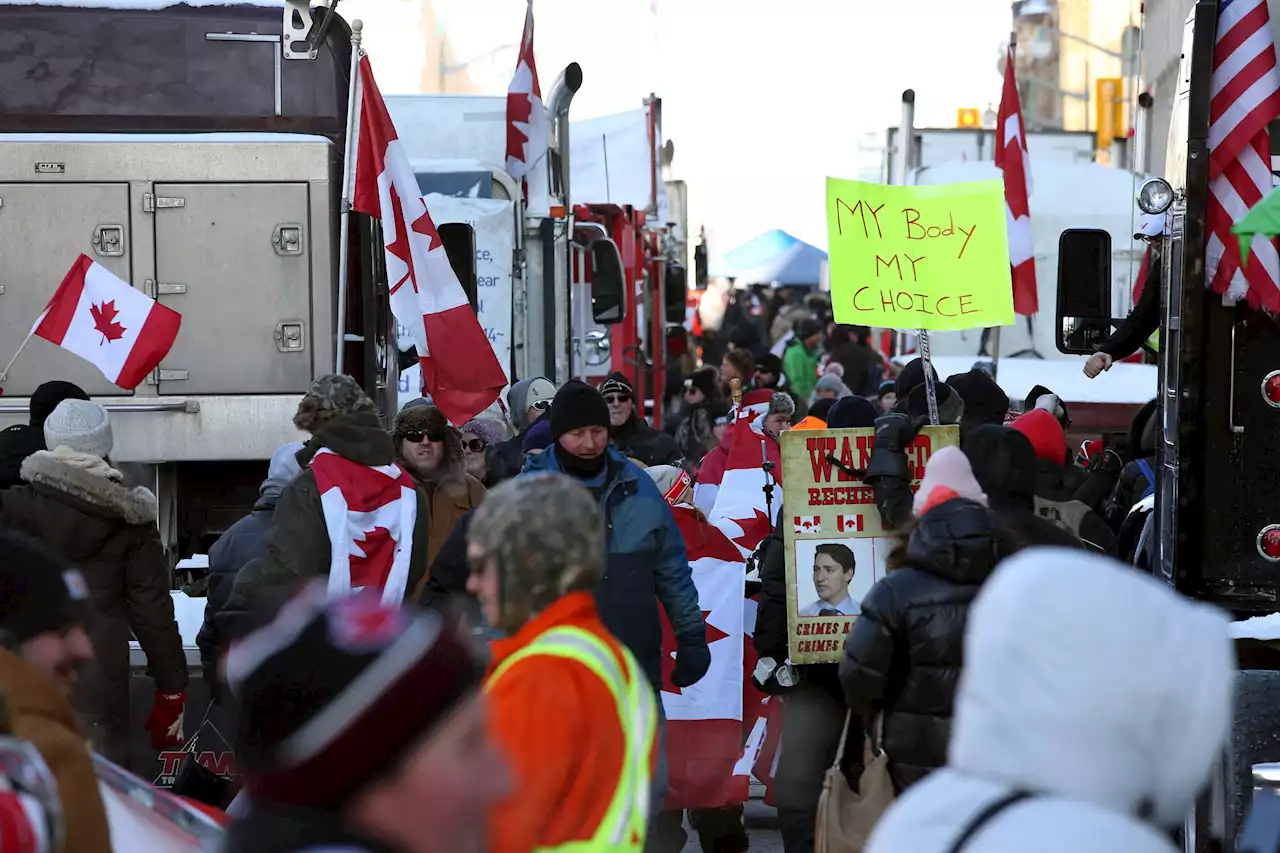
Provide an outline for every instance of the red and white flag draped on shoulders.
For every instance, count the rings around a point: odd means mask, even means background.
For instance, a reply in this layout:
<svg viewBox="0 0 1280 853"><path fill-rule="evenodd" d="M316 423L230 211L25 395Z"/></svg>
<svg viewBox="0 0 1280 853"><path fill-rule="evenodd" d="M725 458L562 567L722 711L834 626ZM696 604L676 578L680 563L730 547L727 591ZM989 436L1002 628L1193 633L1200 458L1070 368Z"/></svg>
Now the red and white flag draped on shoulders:
<svg viewBox="0 0 1280 853"><path fill-rule="evenodd" d="M770 531L765 507L763 458L775 463L774 476L780 475L780 450L777 441L762 432L771 392L754 392L746 396L731 429L722 467L717 465L719 484L710 515L685 505L675 505L672 510L683 535L707 631L712 660L707 675L692 687L677 689L669 680L676 648L674 636L664 618L664 678L662 699L668 720L667 741L670 787L666 808L711 808L744 802L748 797L751 774L771 786L778 731L778 704L756 690L749 676L757 663L753 643L756 603L745 597L746 559ZM775 490L773 508L776 517L781 497L780 487Z"/></svg>
<svg viewBox="0 0 1280 853"><path fill-rule="evenodd" d="M375 80L368 56L359 62L359 133L352 208L381 219L391 308L398 321L411 331L419 353L424 389L453 424L463 424L493 403L506 383L504 372L452 267Z"/></svg>

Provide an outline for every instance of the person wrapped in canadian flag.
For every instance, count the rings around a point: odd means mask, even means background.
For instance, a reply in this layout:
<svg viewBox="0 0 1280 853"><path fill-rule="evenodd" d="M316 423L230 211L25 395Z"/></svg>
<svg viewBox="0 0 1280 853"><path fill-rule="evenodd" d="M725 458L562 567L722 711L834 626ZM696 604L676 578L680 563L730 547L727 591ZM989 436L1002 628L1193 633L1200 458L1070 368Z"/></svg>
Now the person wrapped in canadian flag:
<svg viewBox="0 0 1280 853"><path fill-rule="evenodd" d="M0 526L28 533L81 570L87 584L91 613L86 625L95 653L95 662L85 667L71 697L98 752L117 763L128 766L132 726L142 722L156 750L183 746L183 720L188 682L186 659L174 615L169 566L157 528L157 499L146 487L125 485L123 474L109 463L114 441L111 420L105 408L96 402L71 398L61 401L43 422L46 450L36 452L23 461L20 471L24 484L0 492ZM130 635L136 637L148 661L148 674L156 684L153 708L145 721L130 721Z"/></svg>
<svg viewBox="0 0 1280 853"><path fill-rule="evenodd" d="M312 436L297 456L305 471L284 489L278 500L265 555L246 564L238 571L228 602L215 618L218 631L231 638L244 623L246 613L273 603L299 582L326 576L330 595L338 597L364 589L376 589L387 605L403 601L426 573L429 513L425 499L406 470L396 463L392 437L383 427L375 404L349 375L328 375L317 378L299 404L293 425Z"/></svg>

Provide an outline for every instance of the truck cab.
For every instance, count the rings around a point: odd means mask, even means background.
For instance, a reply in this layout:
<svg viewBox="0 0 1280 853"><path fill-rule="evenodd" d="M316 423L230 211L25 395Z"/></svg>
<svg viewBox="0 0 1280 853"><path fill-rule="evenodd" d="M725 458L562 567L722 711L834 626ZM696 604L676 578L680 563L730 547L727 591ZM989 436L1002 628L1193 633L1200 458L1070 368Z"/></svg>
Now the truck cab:
<svg viewBox="0 0 1280 853"><path fill-rule="evenodd" d="M1280 425L1280 334L1274 319L1244 303L1225 305L1223 296L1210 290L1206 272L1208 232L1211 77L1219 0L1198 0L1185 22L1182 57L1176 86L1163 185L1144 185L1137 202L1147 214L1163 214L1159 390L1160 436L1153 525L1157 546L1152 572L1184 595L1215 604L1240 619L1280 613L1280 514L1277 500L1280 466L1274 440ZM1235 631L1240 669L1233 732L1210 794L1203 797L1182 836L1187 851L1209 850L1216 835L1232 850L1256 785L1255 770L1280 759L1280 653L1274 643L1240 622ZM1096 234L1065 232L1056 327L1061 351L1086 354L1095 350L1111 329L1106 245ZM1280 142L1280 125L1271 124L1272 171Z"/></svg>

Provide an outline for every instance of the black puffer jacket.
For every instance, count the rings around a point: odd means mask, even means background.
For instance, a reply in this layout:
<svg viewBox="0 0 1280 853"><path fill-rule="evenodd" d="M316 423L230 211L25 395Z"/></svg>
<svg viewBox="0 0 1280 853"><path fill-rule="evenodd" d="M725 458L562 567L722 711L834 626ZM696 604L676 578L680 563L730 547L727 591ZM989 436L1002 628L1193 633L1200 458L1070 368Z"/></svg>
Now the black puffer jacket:
<svg viewBox="0 0 1280 853"><path fill-rule="evenodd" d="M22 462L35 452L45 450L45 441L42 429L25 424L12 426L0 431L0 491L23 483L20 473Z"/></svg>
<svg viewBox="0 0 1280 853"><path fill-rule="evenodd" d="M657 465L673 465L678 463L682 455L679 447L673 437L655 429L640 419L633 413L628 421L612 430L611 440L623 455L637 460L649 467Z"/></svg>
<svg viewBox="0 0 1280 853"><path fill-rule="evenodd" d="M946 762L953 703L963 660L962 647L969 606L997 562L1014 550L984 506L964 499L952 499L932 509L917 522L901 554L902 564L874 585L862 600L860 613L847 640L839 674L849 708L869 722L874 713L884 711L883 744L890 757L890 773L899 792Z"/></svg>

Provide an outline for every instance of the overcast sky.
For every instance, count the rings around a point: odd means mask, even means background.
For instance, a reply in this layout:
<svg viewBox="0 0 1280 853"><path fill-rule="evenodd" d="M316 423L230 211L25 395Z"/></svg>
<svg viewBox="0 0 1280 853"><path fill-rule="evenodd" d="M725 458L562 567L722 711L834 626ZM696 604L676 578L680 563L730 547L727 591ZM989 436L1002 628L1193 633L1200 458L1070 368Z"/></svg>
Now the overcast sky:
<svg viewBox="0 0 1280 853"><path fill-rule="evenodd" d="M706 224L714 257L773 227L826 248L823 206L825 176L858 177L858 145L864 134L897 123L902 89L917 90L917 125L954 126L956 108L998 102L1001 82L995 66L1010 25L1010 0L658 0L656 20L649 0L535 0L537 62L544 94L566 62L580 62L585 82L574 102L572 116L583 118L637 108L650 90L663 97L664 135L676 143L675 172L689 183L692 231ZM519 40L525 0L435 0L460 62ZM367 44L386 83L384 91L409 91L411 75L392 68L416 38L411 0L349 0L340 8L367 21ZM509 49L472 66L472 80L494 95L505 91L516 54Z"/></svg>

